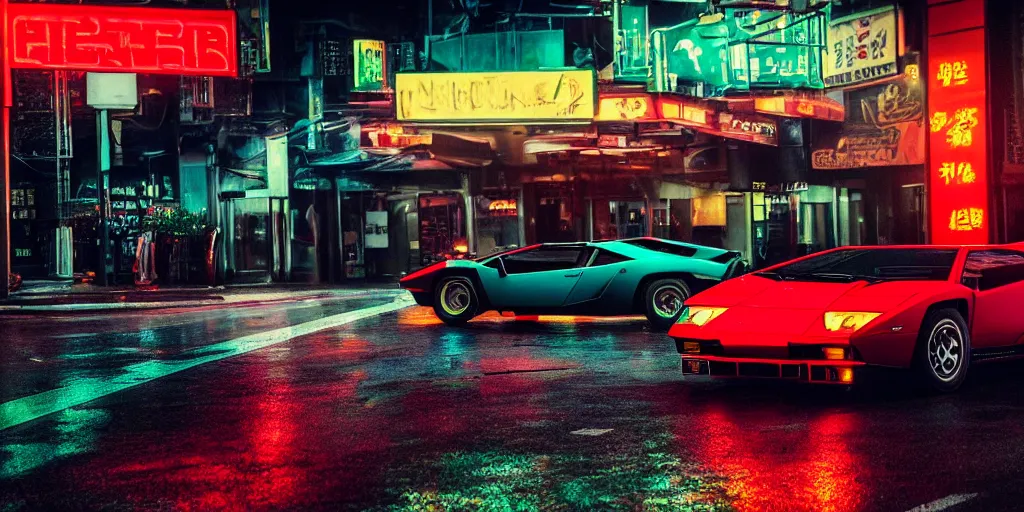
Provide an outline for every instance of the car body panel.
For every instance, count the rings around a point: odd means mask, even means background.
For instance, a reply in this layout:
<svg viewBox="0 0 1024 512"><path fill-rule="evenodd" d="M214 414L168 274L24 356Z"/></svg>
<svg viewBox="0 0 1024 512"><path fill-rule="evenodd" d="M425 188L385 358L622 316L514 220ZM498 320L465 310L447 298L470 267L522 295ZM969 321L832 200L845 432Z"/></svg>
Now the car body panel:
<svg viewBox="0 0 1024 512"><path fill-rule="evenodd" d="M556 244L539 244L470 260L450 260L416 272L402 279L399 285L411 291L418 304L432 306L434 286L440 278L449 275L467 275L472 277L485 297L483 307L488 310L511 311L526 314L532 313L608 315L638 314L636 300L642 286L662 276L681 278L696 292L729 277L728 273L738 268L733 262L742 262L740 254L732 251L652 238ZM516 273L503 272L504 267L500 261L525 258L524 252L578 248L590 257L583 267ZM597 264L598 251L604 250L626 259L606 264ZM659 248L655 250L634 243L639 243Z"/></svg>
<svg viewBox="0 0 1024 512"><path fill-rule="evenodd" d="M989 349L1024 348L1024 316L1018 312L1024 297L1024 274L1017 273L1015 281L986 291L966 285L965 261L971 252L997 248L1024 252L1024 243L999 246L917 246L840 248L793 260L719 284L693 296L686 303L687 307L725 307L724 312L702 326L680 322L670 329L669 335L675 339L685 366L694 364L685 361L713 356L716 365L730 362L750 364L772 360L786 361L790 364L837 365L835 361L801 358L808 352L800 347L814 349L823 346L848 347L854 361L867 365L906 368L911 366L921 326L931 308L954 308L961 311L969 328L973 353ZM793 263L836 251L868 249L891 249L926 250L942 249L957 251L947 279L915 279L890 278L876 282L869 279L837 282L825 280L789 280L779 277L778 271ZM825 328L825 312L872 312L880 315L853 333L832 332ZM703 356L682 351L683 342L711 347Z"/></svg>

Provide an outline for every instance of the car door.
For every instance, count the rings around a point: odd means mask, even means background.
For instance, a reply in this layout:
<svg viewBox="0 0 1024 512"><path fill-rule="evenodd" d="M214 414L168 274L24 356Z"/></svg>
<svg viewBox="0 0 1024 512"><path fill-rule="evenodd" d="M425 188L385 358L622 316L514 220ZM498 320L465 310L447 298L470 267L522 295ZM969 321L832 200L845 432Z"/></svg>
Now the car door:
<svg viewBox="0 0 1024 512"><path fill-rule="evenodd" d="M562 306L582 274L582 268L590 254L588 248L581 246L560 246L554 245L515 253L501 258L506 275L495 282L494 290L488 289L487 294L496 308L556 308Z"/></svg>
<svg viewBox="0 0 1024 512"><path fill-rule="evenodd" d="M1003 347L1020 343L1024 334L1024 316L1019 312L1020 304L1024 302L1024 253L1002 249L991 249L987 250L973 250L968 253L964 269L963 278L965 284L976 282L975 301L972 313L971 332L972 348Z"/></svg>
<svg viewBox="0 0 1024 512"><path fill-rule="evenodd" d="M582 269L582 274L566 301L567 305L577 304L599 298L608 288L612 281L624 271L624 263L631 260L630 258L606 249L597 249L596 253L591 257L588 265Z"/></svg>

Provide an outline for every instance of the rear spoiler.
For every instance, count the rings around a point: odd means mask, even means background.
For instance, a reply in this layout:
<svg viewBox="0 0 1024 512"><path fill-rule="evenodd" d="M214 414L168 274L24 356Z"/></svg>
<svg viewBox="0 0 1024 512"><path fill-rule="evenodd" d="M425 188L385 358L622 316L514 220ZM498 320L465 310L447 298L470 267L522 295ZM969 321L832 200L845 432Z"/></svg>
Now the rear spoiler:
<svg viewBox="0 0 1024 512"><path fill-rule="evenodd" d="M738 258L742 258L742 254L737 251L726 251L714 257L709 258L709 260L718 263L728 263Z"/></svg>

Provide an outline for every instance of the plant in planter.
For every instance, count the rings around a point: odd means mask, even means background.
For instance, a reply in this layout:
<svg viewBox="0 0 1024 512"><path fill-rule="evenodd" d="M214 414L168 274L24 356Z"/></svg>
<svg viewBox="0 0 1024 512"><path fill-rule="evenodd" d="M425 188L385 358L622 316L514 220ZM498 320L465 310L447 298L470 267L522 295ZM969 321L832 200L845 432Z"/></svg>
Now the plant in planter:
<svg viewBox="0 0 1024 512"><path fill-rule="evenodd" d="M157 274L165 278L165 283L172 283L180 281L189 281L191 267L197 267L193 254L201 260L203 252L204 234L210 227L205 220L205 211L193 212L183 209L154 209L142 221L143 230L154 232L156 241L156 266Z"/></svg>

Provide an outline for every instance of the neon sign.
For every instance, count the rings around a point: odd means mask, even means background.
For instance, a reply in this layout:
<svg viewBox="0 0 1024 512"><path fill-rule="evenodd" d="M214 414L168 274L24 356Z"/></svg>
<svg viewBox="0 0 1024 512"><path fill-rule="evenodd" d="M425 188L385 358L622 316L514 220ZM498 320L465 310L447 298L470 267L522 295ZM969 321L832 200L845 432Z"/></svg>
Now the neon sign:
<svg viewBox="0 0 1024 512"><path fill-rule="evenodd" d="M9 55L11 68L44 69L58 69L214 76L237 76L236 14L230 10L209 10L91 6L24 3L9 3L8 7Z"/></svg>
<svg viewBox="0 0 1024 512"><path fill-rule="evenodd" d="M941 4L929 8L929 27L928 84L929 154L928 173L931 242L938 244L983 244L989 242L987 123L986 114L985 37L982 0L968 0L956 3L953 9Z"/></svg>
<svg viewBox="0 0 1024 512"><path fill-rule="evenodd" d="M594 117L596 121L623 121L656 119L657 115L652 106L653 102L650 95L605 95L601 94L599 98L598 114Z"/></svg>

